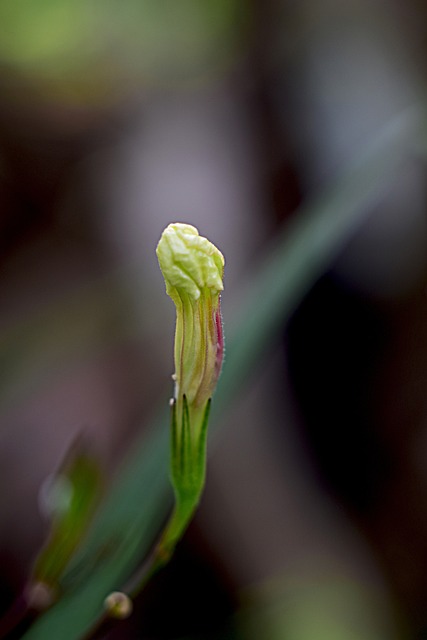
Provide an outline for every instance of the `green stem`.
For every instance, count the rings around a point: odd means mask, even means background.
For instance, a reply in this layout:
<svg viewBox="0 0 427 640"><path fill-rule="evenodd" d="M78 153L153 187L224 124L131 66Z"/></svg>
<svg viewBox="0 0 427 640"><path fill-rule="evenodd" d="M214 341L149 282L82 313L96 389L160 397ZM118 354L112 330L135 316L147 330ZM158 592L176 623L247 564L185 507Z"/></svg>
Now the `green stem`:
<svg viewBox="0 0 427 640"><path fill-rule="evenodd" d="M131 598L135 598L145 587L156 573L168 563L173 554L177 544L184 534L196 510L200 497L200 495L189 498L177 499L172 513L169 520L164 529L159 542L154 551L148 565L144 566L143 573L133 578L124 590Z"/></svg>
<svg viewBox="0 0 427 640"><path fill-rule="evenodd" d="M179 541L183 536L197 508L204 488L206 471L206 450L207 428L210 413L211 399L209 399L204 408L196 411L193 407L192 425L197 435L195 448L193 440L196 434L191 429L189 408L185 394L182 398L182 406L177 417L177 402L173 401L171 413L171 462L172 480L175 496L175 503L172 513L148 562L142 567L141 571L129 581L124 590L131 598L135 598L145 587L154 575L169 562Z"/></svg>

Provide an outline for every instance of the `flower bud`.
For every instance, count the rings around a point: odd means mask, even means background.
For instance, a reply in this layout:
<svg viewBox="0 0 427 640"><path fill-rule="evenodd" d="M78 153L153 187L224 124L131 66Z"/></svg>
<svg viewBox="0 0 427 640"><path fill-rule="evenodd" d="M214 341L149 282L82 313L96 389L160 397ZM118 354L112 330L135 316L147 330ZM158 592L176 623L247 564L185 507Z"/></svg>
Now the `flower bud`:
<svg viewBox="0 0 427 640"><path fill-rule="evenodd" d="M176 324L174 353L175 371L175 390L172 411L172 478L176 493L199 494L204 483L206 430L210 400L219 376L223 359L224 345L220 307L220 294L223 289L224 258L220 251L208 240L200 235L194 226L175 222L165 229L157 246L157 256L166 284L166 291L176 305Z"/></svg>
<svg viewBox="0 0 427 640"><path fill-rule="evenodd" d="M157 248L158 260L166 282L166 291L176 305L177 315L174 356L175 360L175 397L185 393L189 405L203 406L213 393L221 368L223 356L223 339L220 309L220 293L223 289L224 258L220 251L207 239L200 236L196 228L188 224L176 223L168 226L163 233Z"/></svg>

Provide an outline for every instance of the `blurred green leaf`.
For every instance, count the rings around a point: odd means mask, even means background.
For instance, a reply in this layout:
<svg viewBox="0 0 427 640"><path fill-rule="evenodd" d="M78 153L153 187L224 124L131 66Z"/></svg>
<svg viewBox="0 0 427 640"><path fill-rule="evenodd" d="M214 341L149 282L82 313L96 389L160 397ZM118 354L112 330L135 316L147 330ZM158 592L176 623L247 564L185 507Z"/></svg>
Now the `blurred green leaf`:
<svg viewBox="0 0 427 640"><path fill-rule="evenodd" d="M227 339L227 357L213 405L213 419L219 427L221 416L254 371L261 366L261 357L280 335L285 322L309 288L330 264L392 179L406 153L411 150L418 133L419 113L409 109L387 125L367 149L338 177L337 181L296 215L293 223L286 228L255 276L248 296L233 321L225 320ZM101 509L87 540L65 574L63 584L66 591L63 598L34 624L24 637L28 640L42 640L59 637L63 640L76 640L86 634L102 612L102 602L109 592L120 587L148 551L171 503L171 494L167 477L168 449L168 420L166 411L154 420L152 434L136 445Z"/></svg>
<svg viewBox="0 0 427 640"><path fill-rule="evenodd" d="M95 0L3 0L0 4L0 62L24 77L37 78L40 85L51 92L85 100L99 96L104 100L109 92L118 92L127 87L140 87L141 82L155 84L192 78L220 69L233 58L240 45L238 27L242 21L237 19L240 12L247 11L240 0L162 0L110 0L103 2Z"/></svg>
<svg viewBox="0 0 427 640"><path fill-rule="evenodd" d="M52 513L52 522L48 540L35 561L31 582L47 585L55 594L59 579L73 554L83 538L93 517L95 509L99 501L102 484L101 472L98 461L88 453L82 440L78 439L69 452L64 463L56 474L44 488L42 498L45 508Z"/></svg>
<svg viewBox="0 0 427 640"><path fill-rule="evenodd" d="M247 640L283 640L395 640L406 637L396 619L393 619L382 592L375 583L371 584L367 580L361 581L348 577L321 572L317 575L303 574L297 578L287 575L286 579L259 587L246 598L237 618L238 627L243 638Z"/></svg>

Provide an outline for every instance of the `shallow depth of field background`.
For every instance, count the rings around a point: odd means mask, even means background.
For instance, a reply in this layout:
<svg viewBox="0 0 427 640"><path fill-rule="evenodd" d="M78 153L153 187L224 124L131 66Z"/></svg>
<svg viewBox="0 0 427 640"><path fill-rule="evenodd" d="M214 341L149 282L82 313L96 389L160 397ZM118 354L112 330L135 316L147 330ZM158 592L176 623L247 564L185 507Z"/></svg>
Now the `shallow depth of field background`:
<svg viewBox="0 0 427 640"><path fill-rule="evenodd" d="M171 393L174 310L156 262L155 246L164 227L174 221L190 222L222 249L227 261L223 300L225 328L280 230L298 214L300 205L329 185L386 124L424 100L427 65L427 11L417 0L282 1L198 0L1 0L0 15L0 604L4 610L21 587L48 528L38 500L43 480L54 472L76 435L83 432L111 483L124 455ZM211 444L206 492L199 512L170 565L137 602L135 616L111 632L108 638L178 639L391 640L427 638L427 250L426 165L416 155L408 157L356 231L283 328L282 339L262 358Z"/></svg>

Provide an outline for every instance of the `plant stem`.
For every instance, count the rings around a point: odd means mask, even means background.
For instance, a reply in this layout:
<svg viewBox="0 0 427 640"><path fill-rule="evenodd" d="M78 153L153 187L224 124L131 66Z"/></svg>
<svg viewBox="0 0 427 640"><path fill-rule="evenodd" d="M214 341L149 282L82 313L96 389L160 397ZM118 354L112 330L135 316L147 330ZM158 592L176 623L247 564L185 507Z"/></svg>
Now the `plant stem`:
<svg viewBox="0 0 427 640"><path fill-rule="evenodd" d="M200 496L196 496L189 499L181 499L177 498L173 511L168 521L149 561L143 568L141 572L129 581L124 590L129 596L133 599L142 591L155 574L169 562L173 554L177 544L184 534L193 516L198 504Z"/></svg>

